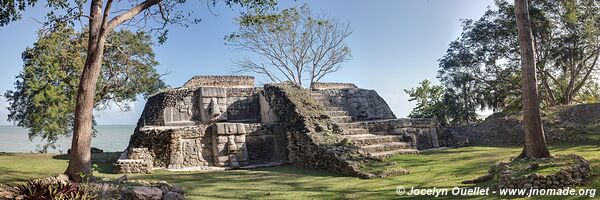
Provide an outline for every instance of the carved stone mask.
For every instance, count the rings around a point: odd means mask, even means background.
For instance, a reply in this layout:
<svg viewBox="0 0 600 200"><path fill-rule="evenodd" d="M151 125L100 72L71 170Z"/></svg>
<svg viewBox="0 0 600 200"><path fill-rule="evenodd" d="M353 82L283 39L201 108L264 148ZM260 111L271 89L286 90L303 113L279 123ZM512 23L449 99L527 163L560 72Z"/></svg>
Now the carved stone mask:
<svg viewBox="0 0 600 200"><path fill-rule="evenodd" d="M216 118L220 116L221 115L221 111L220 111L218 103L216 98L211 98L211 99L208 109L209 107L209 112L208 112L212 118Z"/></svg>

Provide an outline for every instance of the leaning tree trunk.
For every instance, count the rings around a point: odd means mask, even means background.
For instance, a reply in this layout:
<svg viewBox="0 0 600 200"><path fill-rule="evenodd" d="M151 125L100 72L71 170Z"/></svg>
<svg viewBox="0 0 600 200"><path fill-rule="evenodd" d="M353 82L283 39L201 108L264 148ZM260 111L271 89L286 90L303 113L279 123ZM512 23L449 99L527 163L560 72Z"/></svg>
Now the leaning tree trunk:
<svg viewBox="0 0 600 200"><path fill-rule="evenodd" d="M523 114L523 120L525 144L523 151L519 157L523 157L542 158L551 156L545 142L545 138L540 113L538 91L536 77L535 54L532 35L531 22L529 16L528 5L527 0L515 0L515 12L517 21L521 59L522 73L522 92Z"/></svg>
<svg viewBox="0 0 600 200"><path fill-rule="evenodd" d="M69 164L65 173L69 176L71 180L78 182L91 175L91 138L93 115L93 111L95 102L96 86L100 73L104 51L104 47L107 35L117 26L131 19L145 10L161 2L161 0L147 0L140 3L121 14L109 20L109 15L113 0L107 0L103 13L103 0L92 0L89 19L89 27L90 25L87 56L83 72L80 79L76 102L73 139L69 156Z"/></svg>
<svg viewBox="0 0 600 200"><path fill-rule="evenodd" d="M91 144L91 135L93 123L93 110L95 102L96 85L100 74L106 36L103 19L102 12L103 0L94 0L91 4L91 13L89 22L90 26L90 30L87 56L83 71L80 80L77 94L74 123L74 130L71 148L69 155L69 163L65 173L72 180L78 182L82 181L82 179L91 175L91 154L90 150Z"/></svg>

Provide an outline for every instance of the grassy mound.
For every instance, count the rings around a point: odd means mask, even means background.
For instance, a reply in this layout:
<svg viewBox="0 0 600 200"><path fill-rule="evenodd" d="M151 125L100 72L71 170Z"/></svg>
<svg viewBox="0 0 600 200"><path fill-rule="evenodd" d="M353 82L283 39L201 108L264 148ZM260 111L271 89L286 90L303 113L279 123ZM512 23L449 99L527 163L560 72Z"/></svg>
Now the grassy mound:
<svg viewBox="0 0 600 200"><path fill-rule="evenodd" d="M520 159L500 162L495 165L494 164L490 170L490 173L499 174L504 170L510 170L514 175L519 176L523 176L533 174L535 173L539 175L549 175L559 173L561 170L570 168L572 166L578 163L578 158L574 156L568 155L556 155L552 158L534 159Z"/></svg>
<svg viewBox="0 0 600 200"><path fill-rule="evenodd" d="M579 104L581 105L559 106L542 110L542 117L546 139L548 144L584 144L595 145L600 144L600 104ZM523 127L521 123L522 117L521 113L495 113L487 118L482 122L477 124L459 127L450 127L448 133L464 136L469 138L471 145L485 145L494 146L523 145Z"/></svg>
<svg viewBox="0 0 600 200"><path fill-rule="evenodd" d="M501 162L493 165L489 171L490 175L496 175L497 188L528 189L556 189L571 188L582 185L592 176L590 163L583 158L574 154L562 155L549 158L539 159L524 159L514 160L510 162Z"/></svg>

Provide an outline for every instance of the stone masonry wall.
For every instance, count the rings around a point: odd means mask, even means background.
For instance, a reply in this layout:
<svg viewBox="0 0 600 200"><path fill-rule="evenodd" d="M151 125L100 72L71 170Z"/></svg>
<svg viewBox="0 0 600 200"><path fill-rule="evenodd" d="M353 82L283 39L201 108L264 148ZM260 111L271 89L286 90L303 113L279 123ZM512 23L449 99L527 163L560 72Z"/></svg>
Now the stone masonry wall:
<svg viewBox="0 0 600 200"><path fill-rule="evenodd" d="M174 130L170 129L154 127L143 127L134 129L134 134L130 137L129 145L127 149L136 148L148 148L153 159L154 166L159 167L167 167L169 160L171 135Z"/></svg>
<svg viewBox="0 0 600 200"><path fill-rule="evenodd" d="M382 119L395 119L396 117L391 110L385 100L378 95L376 91L372 90L356 88L346 88L342 89L328 89L318 90L314 91L328 96L330 106L339 107L343 110L348 111L355 121L373 120Z"/></svg>
<svg viewBox="0 0 600 200"><path fill-rule="evenodd" d="M124 152L126 156L117 160L115 164L114 172L119 173L150 173L153 168L153 159L150 153L147 148L131 148Z"/></svg>
<svg viewBox="0 0 600 200"><path fill-rule="evenodd" d="M254 87L254 77L248 76L195 76L184 84L182 87L186 88L197 87L228 87L226 88Z"/></svg>
<svg viewBox="0 0 600 200"><path fill-rule="evenodd" d="M138 138L132 138L129 149L143 148L148 150L152 158L152 164L156 167L175 169L192 167L213 166L227 166L231 167L232 160L235 160L235 166L245 166L251 164L258 164L276 162L280 162L287 159L287 155L285 147L286 143L285 136L276 125L272 125L264 126L256 123L252 124L242 123L216 123L193 126L172 127L164 126L143 127L138 129L134 135ZM126 162L136 165L139 163ZM235 157L230 157L232 152ZM127 164L124 160L123 164Z"/></svg>
<svg viewBox="0 0 600 200"><path fill-rule="evenodd" d="M368 129L370 134L385 135L401 135L406 138L410 138L416 145L419 150L435 148L440 147L440 143L438 140L438 122L433 119L408 119L404 118L402 119L395 119L371 121L357 122L357 126L361 126Z"/></svg>
<svg viewBox="0 0 600 200"><path fill-rule="evenodd" d="M355 84L351 83L330 83L316 82L318 83L314 83L311 85L311 89L321 90L326 89L341 89L354 88L358 88Z"/></svg>
<svg viewBox="0 0 600 200"><path fill-rule="evenodd" d="M249 126L248 128L245 124L239 123L216 123L212 128L212 143L215 145L212 145L212 151L215 162L213 163L217 166L229 166L236 167L248 165L249 162L248 157L246 142L246 133L251 131Z"/></svg>
<svg viewBox="0 0 600 200"><path fill-rule="evenodd" d="M150 97L147 102L134 133L131 137L128 149L137 148L147 148L153 160L152 164L157 167L176 169L181 168L209 166L217 166L234 167L260 163L278 162L287 159L285 134L273 132L279 130L266 103L261 104L260 95L262 88L253 87L253 77L237 76L198 76L193 78L181 88L164 91ZM140 164L122 160L123 166L136 166ZM263 113L268 120L270 125L266 126L259 124L263 119ZM252 148L248 148L247 143L252 144Z"/></svg>
<svg viewBox="0 0 600 200"><path fill-rule="evenodd" d="M535 173L524 175L515 174L509 169L500 171L498 177L498 188L505 189L517 189L515 188L524 189L550 189L573 188L584 184L592 175L592 171L589 162L581 157L574 154L570 154L565 156L568 156L576 161L569 166L566 166L554 173L543 175ZM507 163L499 163L495 165L499 168Z"/></svg>
<svg viewBox="0 0 600 200"><path fill-rule="evenodd" d="M551 107L543 110L542 115L542 119L546 142L550 144L572 143L597 145L600 140L592 137L592 133L600 127L600 104L585 104ZM450 138L449 142L454 143L454 138L464 138L469 145L483 145L498 146L523 145L524 139L523 126L521 122L522 117L521 113L514 114L502 113L494 113L486 118L484 121L476 124L454 127L448 127L442 133L445 139Z"/></svg>
<svg viewBox="0 0 600 200"><path fill-rule="evenodd" d="M149 126L176 126L180 125L184 126L195 125L209 122L226 121L251 122L260 122L261 120L259 97L260 88L226 88L201 87L192 89L188 88L175 89L162 92L152 96L148 100L140 118L138 122L138 127Z"/></svg>
<svg viewBox="0 0 600 200"><path fill-rule="evenodd" d="M226 102L228 121L243 122L251 122L253 123L261 121L260 105L259 100L259 92L263 90L260 88L228 88L227 91L227 102Z"/></svg>
<svg viewBox="0 0 600 200"><path fill-rule="evenodd" d="M251 128L254 130L246 135L246 145L250 164L261 164L275 162L279 162L287 160L287 142L286 135L280 125L274 124L264 124L259 126L256 128Z"/></svg>
<svg viewBox="0 0 600 200"><path fill-rule="evenodd" d="M174 89L162 92L149 97L139 120L138 121L137 127L148 126L163 126L167 124L164 122L170 122L174 119L165 119L164 113L166 108L171 107L175 107L182 104L177 102L185 102L189 103L188 105L192 103L192 96L194 96L194 89ZM179 106L178 112L180 110L182 111L176 116L189 115L188 120L192 118L188 111L194 107L185 107Z"/></svg>

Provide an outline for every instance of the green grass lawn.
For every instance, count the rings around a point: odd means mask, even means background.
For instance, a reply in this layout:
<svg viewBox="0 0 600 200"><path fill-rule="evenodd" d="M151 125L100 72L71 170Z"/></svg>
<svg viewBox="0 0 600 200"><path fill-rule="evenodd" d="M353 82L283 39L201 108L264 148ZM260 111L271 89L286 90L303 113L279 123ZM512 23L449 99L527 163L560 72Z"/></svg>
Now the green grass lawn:
<svg viewBox="0 0 600 200"><path fill-rule="evenodd" d="M471 179L485 174L491 165L498 160L506 160L520 152L521 147L465 147L424 153L417 155L400 155L390 158L399 167L411 170L410 174L384 178L367 180L342 176L331 173L308 169L285 166L247 170L235 170L220 172L177 172L157 171L151 174L129 176L133 179L146 180L163 180L183 186L189 199L244 199L255 198L278 199L383 199L416 198L396 195L395 190L397 186L421 188L465 186L474 186L460 184L461 180ZM30 154L0 154L0 183L16 184L30 178L37 178L63 172L67 165L67 161L56 155ZM575 153L589 160L592 164L594 175L591 181L585 188L593 188L600 189L600 146L552 146L551 151L555 154L562 154ZM101 177L117 178L121 175L110 173L111 168L110 164L102 164L97 167L95 175ZM448 196L444 199L452 199L457 197ZM431 199L422 196L416 199Z"/></svg>

